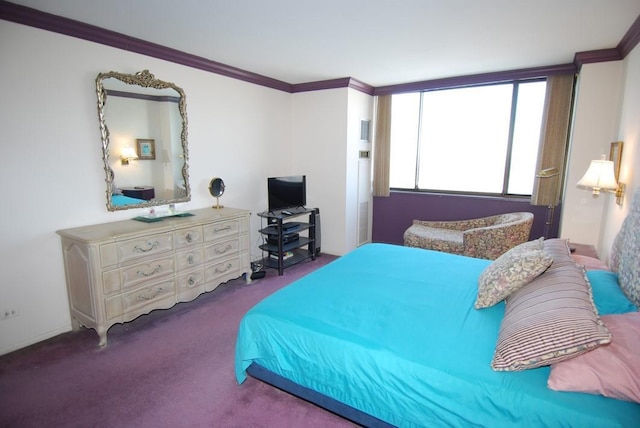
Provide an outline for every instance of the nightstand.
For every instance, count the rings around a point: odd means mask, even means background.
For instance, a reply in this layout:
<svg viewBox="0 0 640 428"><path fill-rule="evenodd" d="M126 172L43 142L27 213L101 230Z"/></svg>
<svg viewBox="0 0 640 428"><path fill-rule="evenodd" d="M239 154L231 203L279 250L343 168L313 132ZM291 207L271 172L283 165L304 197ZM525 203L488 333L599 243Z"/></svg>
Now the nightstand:
<svg viewBox="0 0 640 428"><path fill-rule="evenodd" d="M153 186L137 186L133 187L122 187L121 190L124 195L130 197L145 200L152 200L155 196L155 191Z"/></svg>
<svg viewBox="0 0 640 428"><path fill-rule="evenodd" d="M594 258L599 259L597 251L593 245L588 244L584 244L569 242L569 246L572 255L578 255L590 257Z"/></svg>

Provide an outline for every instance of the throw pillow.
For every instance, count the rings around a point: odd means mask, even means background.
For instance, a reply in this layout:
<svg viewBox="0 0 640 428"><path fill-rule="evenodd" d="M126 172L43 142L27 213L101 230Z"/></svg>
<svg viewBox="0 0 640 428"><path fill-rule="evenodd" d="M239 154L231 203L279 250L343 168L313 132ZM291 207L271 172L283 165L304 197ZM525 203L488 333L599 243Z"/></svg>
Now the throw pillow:
<svg viewBox="0 0 640 428"><path fill-rule="evenodd" d="M554 260L543 251L535 250L519 250L515 251L509 250L485 268L479 277L478 286L478 292L474 307L478 309L490 307L505 299L509 295L527 284L547 269Z"/></svg>
<svg viewBox="0 0 640 428"><path fill-rule="evenodd" d="M638 309L626 296L621 289L618 283L618 275L610 271L596 270L586 272L587 279L591 285L595 304L599 315L606 315L619 314L638 311Z"/></svg>
<svg viewBox="0 0 640 428"><path fill-rule="evenodd" d="M491 367L497 371L518 371L547 365L579 355L611 341L611 335L596 313L590 288L581 268L571 262L560 266L551 267L524 287L510 295L506 300L506 306Z"/></svg>
<svg viewBox="0 0 640 428"><path fill-rule="evenodd" d="M532 250L539 250L541 251L545 249L544 238L542 237L535 240L525 242L514 247L507 251L512 253L524 252Z"/></svg>
<svg viewBox="0 0 640 428"><path fill-rule="evenodd" d="M557 363L552 365L547 385L551 389L559 391L571 391L602 395L607 397L640 403L640 313L634 312L625 314L603 316L602 320L606 325L613 337L610 344L571 359Z"/></svg>
<svg viewBox="0 0 640 428"><path fill-rule="evenodd" d="M600 260L595 258L581 255L572 254L571 256L575 263L583 266L587 270L608 270L608 266Z"/></svg>

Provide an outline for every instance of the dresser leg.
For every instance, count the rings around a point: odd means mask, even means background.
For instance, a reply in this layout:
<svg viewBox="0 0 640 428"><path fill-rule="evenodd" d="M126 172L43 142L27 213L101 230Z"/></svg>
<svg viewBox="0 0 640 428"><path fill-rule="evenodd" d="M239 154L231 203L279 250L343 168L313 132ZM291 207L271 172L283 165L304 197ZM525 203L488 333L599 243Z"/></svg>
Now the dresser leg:
<svg viewBox="0 0 640 428"><path fill-rule="evenodd" d="M102 328L98 328L97 331L99 338L99 347L105 347L107 344L107 333L106 329Z"/></svg>

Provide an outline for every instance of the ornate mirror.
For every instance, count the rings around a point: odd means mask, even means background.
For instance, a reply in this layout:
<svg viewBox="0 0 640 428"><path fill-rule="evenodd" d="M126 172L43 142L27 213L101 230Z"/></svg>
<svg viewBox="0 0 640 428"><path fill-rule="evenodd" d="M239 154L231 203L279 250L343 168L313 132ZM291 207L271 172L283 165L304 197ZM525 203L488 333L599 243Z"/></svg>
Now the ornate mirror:
<svg viewBox="0 0 640 428"><path fill-rule="evenodd" d="M190 201L191 197L188 170L187 122L185 92L173 83L157 80L147 69L135 74L123 74L115 72L99 73L96 79L96 87L106 184L107 210L112 211L157 206Z"/></svg>
<svg viewBox="0 0 640 428"><path fill-rule="evenodd" d="M225 190L225 186L224 182L221 178L215 177L210 181L209 186L209 191L212 196L216 198L216 204L213 208L219 209L224 207L219 204L219 198L223 195Z"/></svg>

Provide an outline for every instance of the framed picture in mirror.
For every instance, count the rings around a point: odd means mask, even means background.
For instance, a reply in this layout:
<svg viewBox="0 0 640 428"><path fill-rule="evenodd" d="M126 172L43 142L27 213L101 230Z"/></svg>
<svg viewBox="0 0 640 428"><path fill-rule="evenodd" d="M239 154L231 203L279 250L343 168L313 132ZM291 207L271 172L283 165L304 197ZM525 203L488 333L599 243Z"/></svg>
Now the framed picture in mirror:
<svg viewBox="0 0 640 428"><path fill-rule="evenodd" d="M155 160L156 158L155 141L152 139L137 139L137 153L140 160Z"/></svg>

